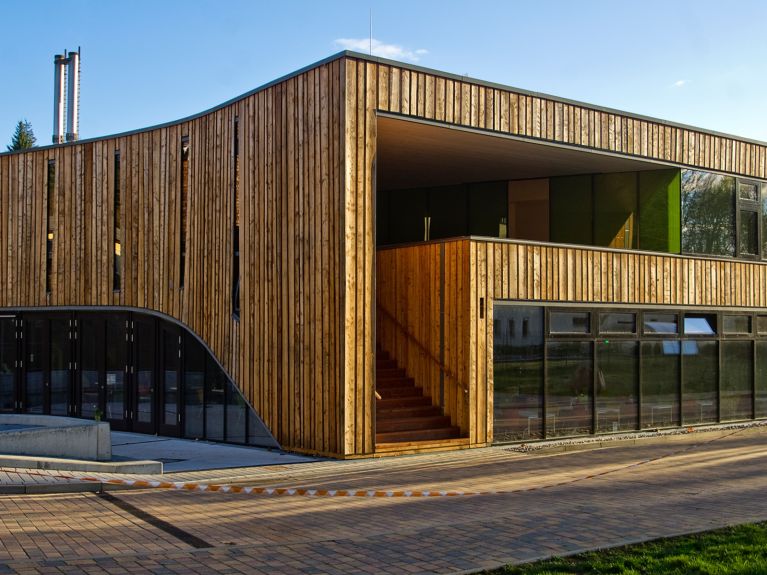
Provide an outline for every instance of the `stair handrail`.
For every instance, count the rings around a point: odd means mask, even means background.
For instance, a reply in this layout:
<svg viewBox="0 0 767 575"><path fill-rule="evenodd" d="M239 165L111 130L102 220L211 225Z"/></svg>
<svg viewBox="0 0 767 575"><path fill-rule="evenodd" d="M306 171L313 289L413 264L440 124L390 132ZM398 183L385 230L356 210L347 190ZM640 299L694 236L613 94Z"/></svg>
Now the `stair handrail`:
<svg viewBox="0 0 767 575"><path fill-rule="evenodd" d="M469 394L469 388L449 367L433 355L429 349L416 338L387 310L379 303L377 303L376 310L391 321L396 328L410 341L414 343L417 348L430 360L437 365L444 374L454 380L465 394Z"/></svg>

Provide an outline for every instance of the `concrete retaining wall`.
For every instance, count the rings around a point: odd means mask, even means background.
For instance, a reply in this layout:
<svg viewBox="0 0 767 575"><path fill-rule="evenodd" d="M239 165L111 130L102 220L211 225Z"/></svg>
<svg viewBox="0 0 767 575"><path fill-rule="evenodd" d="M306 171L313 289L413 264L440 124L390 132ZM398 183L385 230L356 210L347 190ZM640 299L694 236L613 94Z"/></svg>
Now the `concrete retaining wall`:
<svg viewBox="0 0 767 575"><path fill-rule="evenodd" d="M0 425L27 425L40 427L4 431L0 432L0 454L21 455L34 455L103 461L109 461L111 457L111 446L110 427L108 422L99 422L73 418L23 414L2 414L0 418Z"/></svg>

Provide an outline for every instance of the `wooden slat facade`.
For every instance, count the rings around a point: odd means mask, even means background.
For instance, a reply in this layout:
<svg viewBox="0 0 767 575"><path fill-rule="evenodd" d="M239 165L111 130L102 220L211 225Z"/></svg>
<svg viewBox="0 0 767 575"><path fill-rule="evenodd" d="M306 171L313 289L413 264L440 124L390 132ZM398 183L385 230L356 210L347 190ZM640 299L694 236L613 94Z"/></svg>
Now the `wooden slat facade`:
<svg viewBox="0 0 767 575"><path fill-rule="evenodd" d="M378 339L383 348L399 359L402 365L435 396L439 398L439 384L442 370L446 388L464 389L469 418L446 397L444 408L466 435L474 445L492 442L493 356L493 305L496 300L536 301L558 303L670 306L695 306L702 309L722 308L767 309L767 263L642 253L617 250L500 240L464 238L380 250L378 254ZM433 271L441 267L441 259L445 262L443 279ZM444 318L440 314L439 297L444 297Z"/></svg>
<svg viewBox="0 0 767 575"><path fill-rule="evenodd" d="M0 308L89 305L146 308L180 320L204 340L284 448L345 455L344 434L344 268L357 263L343 260L344 178L342 59L309 70L196 119L130 135L0 156ZM239 117L241 220L241 320L232 316L233 118ZM122 289L113 291L115 151L120 153ZM55 232L50 295L46 293L47 161L56 161L52 228ZM181 139L188 135L190 149L187 230L181 230ZM180 287L180 249L182 232L186 238L185 283Z"/></svg>
<svg viewBox="0 0 767 575"><path fill-rule="evenodd" d="M381 291L383 251L376 266L375 203L376 114L382 112L463 127L755 177L767 177L764 145L522 92L346 52L194 118L130 134L0 156L0 308L90 305L147 308L178 319L203 339L285 448L341 456L365 455L374 452L374 370L376 320L376 280ZM717 262L718 274L682 276L680 259L657 257L658 268L642 267L632 255L611 256L596 276L588 263L587 250L570 249L573 260L557 256L555 268L535 266L543 250L562 248L526 247L524 267L516 261L515 289L553 300L578 292L593 302L599 297L669 297L680 292L757 299L764 297L747 282L730 285L725 274L741 265L753 275L756 264ZM445 249L445 277L466 275L476 282L447 288L445 315L455 314L454 325L469 325L470 347L447 336L445 362L461 380L462 369L487 380L491 367L479 359L491 345L486 327L474 324L478 303L466 290L511 291L511 285L492 275L474 278L466 269L504 269L511 252L489 253L475 245ZM488 396L462 400L457 385L441 390L451 415L478 445L487 439ZM241 317L234 320L231 308L234 117L239 118ZM114 154L120 151L120 186L122 202L122 283L120 291L112 290ZM46 165L51 158L56 164L52 228L56 230L50 294L45 293L45 240L47 221ZM188 135L190 145L187 229L180 230L181 138ZM185 283L181 290L179 257L182 233L186 239ZM625 265L635 272L615 283L614 271ZM430 268L430 282L442 271Z"/></svg>

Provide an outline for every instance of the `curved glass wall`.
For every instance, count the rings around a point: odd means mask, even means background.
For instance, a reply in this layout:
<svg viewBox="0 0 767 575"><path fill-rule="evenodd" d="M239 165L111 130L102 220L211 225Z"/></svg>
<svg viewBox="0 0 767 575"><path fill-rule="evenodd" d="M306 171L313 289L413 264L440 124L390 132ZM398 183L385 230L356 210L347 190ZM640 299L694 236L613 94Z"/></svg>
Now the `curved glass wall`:
<svg viewBox="0 0 767 575"><path fill-rule="evenodd" d="M523 305L510 302L494 301L493 379L494 441L501 442L706 424L767 417L767 316L755 312L611 309L607 307L588 308Z"/></svg>
<svg viewBox="0 0 767 575"><path fill-rule="evenodd" d="M4 312L0 317L0 412L26 412L106 420L112 429L271 447L279 447L261 420L204 346L196 337L175 323L149 314L111 310L107 311L39 312Z"/></svg>

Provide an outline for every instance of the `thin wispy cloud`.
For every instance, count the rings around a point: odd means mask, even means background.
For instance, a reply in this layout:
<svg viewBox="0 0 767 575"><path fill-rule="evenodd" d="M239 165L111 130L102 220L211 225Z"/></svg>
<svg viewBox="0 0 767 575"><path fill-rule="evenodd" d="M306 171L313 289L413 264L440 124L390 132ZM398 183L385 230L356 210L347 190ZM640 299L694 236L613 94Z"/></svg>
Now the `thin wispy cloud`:
<svg viewBox="0 0 767 575"><path fill-rule="evenodd" d="M686 85L687 81L682 79L680 79L673 83L673 87L680 88Z"/></svg>
<svg viewBox="0 0 767 575"><path fill-rule="evenodd" d="M335 45L343 49L351 50L364 53L369 53L372 46L372 55L397 60L401 60L413 62L418 62L421 57L429 52L425 49L421 48L412 50L396 44L388 44L374 38L371 40L367 38L362 39L348 38L339 38L334 41Z"/></svg>

